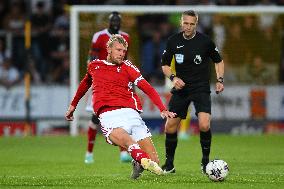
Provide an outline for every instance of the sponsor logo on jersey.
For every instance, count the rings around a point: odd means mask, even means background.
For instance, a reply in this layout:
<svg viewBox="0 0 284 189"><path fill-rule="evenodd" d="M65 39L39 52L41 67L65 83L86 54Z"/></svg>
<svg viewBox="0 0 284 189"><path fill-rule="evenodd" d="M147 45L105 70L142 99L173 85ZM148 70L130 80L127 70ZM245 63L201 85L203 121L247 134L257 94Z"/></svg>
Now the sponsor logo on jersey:
<svg viewBox="0 0 284 189"><path fill-rule="evenodd" d="M184 47L184 45L180 45L182 46L177 46L177 49Z"/></svg>
<svg viewBox="0 0 284 189"><path fill-rule="evenodd" d="M175 57L176 61L178 64L182 64L184 60L184 55L182 54L175 54Z"/></svg>
<svg viewBox="0 0 284 189"><path fill-rule="evenodd" d="M200 55L196 55L194 59L194 63L197 64L201 64L202 63L202 59Z"/></svg>
<svg viewBox="0 0 284 189"><path fill-rule="evenodd" d="M124 61L125 65L130 66L132 68L136 71L140 73L140 70L128 60L126 60Z"/></svg>

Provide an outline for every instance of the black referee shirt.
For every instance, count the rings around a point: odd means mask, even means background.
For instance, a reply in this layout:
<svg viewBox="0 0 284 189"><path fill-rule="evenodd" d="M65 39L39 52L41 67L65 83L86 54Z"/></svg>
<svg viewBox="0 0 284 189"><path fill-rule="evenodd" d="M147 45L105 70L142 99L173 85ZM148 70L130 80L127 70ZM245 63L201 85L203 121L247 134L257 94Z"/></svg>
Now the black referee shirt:
<svg viewBox="0 0 284 189"><path fill-rule="evenodd" d="M186 84L186 88L190 90L190 91L194 90L210 91L210 58L214 63L218 63L222 61L222 59L214 42L207 36L201 33L197 32L193 38L189 39L185 39L182 32L181 32L172 36L168 39L166 49L162 56L162 65L166 65L170 66L173 55L176 63L175 65L177 77L181 78Z"/></svg>

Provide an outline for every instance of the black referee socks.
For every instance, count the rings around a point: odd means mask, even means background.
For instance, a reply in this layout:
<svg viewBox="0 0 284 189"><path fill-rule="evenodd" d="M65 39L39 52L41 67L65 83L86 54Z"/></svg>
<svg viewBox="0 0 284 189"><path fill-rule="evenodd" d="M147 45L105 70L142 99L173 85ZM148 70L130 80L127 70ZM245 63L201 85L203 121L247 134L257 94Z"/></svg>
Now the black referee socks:
<svg viewBox="0 0 284 189"><path fill-rule="evenodd" d="M169 134L171 133L166 133L165 147L166 149L166 164L173 164L175 153L175 152L177 145L177 133Z"/></svg>
<svg viewBox="0 0 284 189"><path fill-rule="evenodd" d="M211 144L211 137L212 139L211 129L210 129L206 132L204 132L200 131L200 143L201 145L203 158L207 158L209 159L210 150Z"/></svg>

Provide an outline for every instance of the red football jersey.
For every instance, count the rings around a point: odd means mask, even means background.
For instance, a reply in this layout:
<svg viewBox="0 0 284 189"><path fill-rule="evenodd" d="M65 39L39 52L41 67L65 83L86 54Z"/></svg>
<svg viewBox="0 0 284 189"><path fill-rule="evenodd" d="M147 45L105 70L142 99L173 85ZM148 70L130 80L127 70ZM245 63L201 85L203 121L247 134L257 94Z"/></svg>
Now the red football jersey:
<svg viewBox="0 0 284 189"><path fill-rule="evenodd" d="M95 113L103 106L114 106L129 107L141 112L142 108L140 101L138 97L133 90L133 85L139 81L144 79L140 73L137 67L134 66L130 61L126 60L120 65L113 64L108 62L104 60L98 60L90 63L88 67L88 73L91 77L93 82L92 84L93 90L93 102L94 102L93 106Z"/></svg>
<svg viewBox="0 0 284 189"><path fill-rule="evenodd" d="M93 35L91 49L90 54L92 57L96 57L98 59L102 60L106 60L107 58L107 49L106 45L111 36L111 35L108 31L108 29L105 29L98 32L97 32ZM127 33L120 31L119 30L118 34L122 35L129 45L130 39L129 40L129 36Z"/></svg>
<svg viewBox="0 0 284 189"><path fill-rule="evenodd" d="M146 81L140 73L139 69L135 66L128 60L123 61L120 65L113 64L103 60L97 59L89 63L87 73L84 78L81 82L79 86L75 96L71 104L76 107L79 101L84 95L92 85L93 108L95 113L98 113L102 107L120 107L131 108L136 110L142 113L142 106L140 100L132 88L136 85L145 93L151 98L152 102L154 102L161 111L166 110L166 109L159 96L155 89Z"/></svg>

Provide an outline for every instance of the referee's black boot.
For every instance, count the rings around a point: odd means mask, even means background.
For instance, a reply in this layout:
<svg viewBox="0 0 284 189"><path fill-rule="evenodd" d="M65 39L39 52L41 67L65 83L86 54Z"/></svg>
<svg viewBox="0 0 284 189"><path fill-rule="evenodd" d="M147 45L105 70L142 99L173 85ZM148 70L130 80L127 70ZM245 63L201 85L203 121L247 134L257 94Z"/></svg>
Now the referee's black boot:
<svg viewBox="0 0 284 189"><path fill-rule="evenodd" d="M209 158L207 157L203 157L201 161L201 170L203 174L206 174L206 167L209 162Z"/></svg>
<svg viewBox="0 0 284 189"><path fill-rule="evenodd" d="M169 163L167 162L161 167L164 173L164 174L175 173L175 168L173 164L174 163Z"/></svg>

